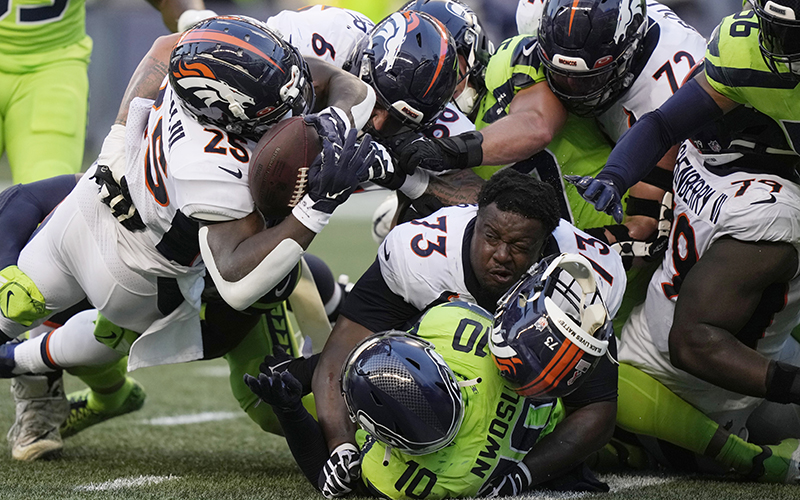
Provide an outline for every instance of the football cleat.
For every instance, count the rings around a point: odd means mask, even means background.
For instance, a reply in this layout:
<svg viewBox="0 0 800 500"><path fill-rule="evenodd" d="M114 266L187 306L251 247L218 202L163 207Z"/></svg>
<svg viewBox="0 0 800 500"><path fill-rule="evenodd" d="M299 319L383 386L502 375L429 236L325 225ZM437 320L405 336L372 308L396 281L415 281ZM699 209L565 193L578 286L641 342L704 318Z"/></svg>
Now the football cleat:
<svg viewBox="0 0 800 500"><path fill-rule="evenodd" d="M763 451L753 459L753 469L749 477L760 482L794 484L800 484L800 439L786 439L775 445L762 446Z"/></svg>
<svg viewBox="0 0 800 500"><path fill-rule="evenodd" d="M133 384L127 397L118 407L111 409L96 409L90 407L89 396L91 392L89 388L69 394L69 412L68 416L61 426L60 431L63 438L70 437L87 428L112 418L136 411L142 408L146 395L143 387L133 379L129 378Z"/></svg>
<svg viewBox="0 0 800 500"><path fill-rule="evenodd" d="M63 448L62 438L59 433L59 426L66 418L69 412L69 405L64 393L63 382L60 371L46 375L25 375L14 378L11 384L11 392L16 404L16 420L7 435L7 439L12 448L12 457L17 460L30 461L53 456Z"/></svg>

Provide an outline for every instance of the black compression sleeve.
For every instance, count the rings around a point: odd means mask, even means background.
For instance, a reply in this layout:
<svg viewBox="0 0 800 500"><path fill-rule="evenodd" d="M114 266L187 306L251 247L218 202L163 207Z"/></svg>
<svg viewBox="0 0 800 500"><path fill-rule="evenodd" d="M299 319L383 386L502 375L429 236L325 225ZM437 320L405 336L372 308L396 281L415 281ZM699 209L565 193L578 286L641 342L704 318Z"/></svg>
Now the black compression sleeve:
<svg viewBox="0 0 800 500"><path fill-rule="evenodd" d="M3 236L0 240L0 269L16 264L21 250L41 222L63 199L74 187L76 183L75 175L63 175L56 177L31 183L15 185L0 193L0 232Z"/></svg>
<svg viewBox="0 0 800 500"><path fill-rule="evenodd" d="M565 405L569 407L581 407L592 403L604 401L617 401L618 375L618 366L610 361L608 356L604 356L582 385L572 393L562 398ZM609 342L608 351L614 359L617 359L616 338L612 335Z"/></svg>
<svg viewBox="0 0 800 500"><path fill-rule="evenodd" d="M722 111L713 99L700 85L696 80L690 80L658 109L643 116L621 138L612 151L605 166L597 178L612 181L624 193L632 186L645 177L656 164L672 146L689 137L709 122L722 116Z"/></svg>
<svg viewBox="0 0 800 500"><path fill-rule="evenodd" d="M320 425L301 404L298 408L287 411L272 406L282 428L292 455L305 476L314 487L318 489L318 482L319 476L329 456L327 445Z"/></svg>

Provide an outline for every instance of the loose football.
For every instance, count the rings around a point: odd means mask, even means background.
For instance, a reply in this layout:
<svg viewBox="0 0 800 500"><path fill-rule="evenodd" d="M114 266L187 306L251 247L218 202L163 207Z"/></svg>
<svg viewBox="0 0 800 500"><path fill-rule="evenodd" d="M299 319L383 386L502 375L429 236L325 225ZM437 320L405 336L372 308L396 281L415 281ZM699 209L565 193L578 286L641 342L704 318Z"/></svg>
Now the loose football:
<svg viewBox="0 0 800 500"><path fill-rule="evenodd" d="M253 152L249 167L249 184L251 193L256 206L267 219L287 217L294 206L298 204L307 191L308 180L307 175L308 169L321 150L321 141L315 128L304 121L302 117L292 117L276 124L259 140Z"/></svg>

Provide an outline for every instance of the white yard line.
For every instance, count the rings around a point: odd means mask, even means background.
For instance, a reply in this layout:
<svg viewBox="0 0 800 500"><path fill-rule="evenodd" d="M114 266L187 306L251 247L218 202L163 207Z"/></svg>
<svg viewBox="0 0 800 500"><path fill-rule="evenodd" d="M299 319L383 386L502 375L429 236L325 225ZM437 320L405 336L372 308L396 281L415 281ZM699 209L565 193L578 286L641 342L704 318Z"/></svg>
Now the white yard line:
<svg viewBox="0 0 800 500"><path fill-rule="evenodd" d="M229 377L230 373L230 368L226 365L224 366L210 366L200 367L194 370L194 374L198 376L208 377L213 378L225 378Z"/></svg>
<svg viewBox="0 0 800 500"><path fill-rule="evenodd" d="M638 476L611 474L599 475L599 479L607 483L610 488L610 493L619 493L628 490L670 483L676 480L676 477L666 476ZM524 494L521 498L534 498L537 500L560 500L577 499L593 495L592 493L584 492L566 492L537 491Z"/></svg>
<svg viewBox="0 0 800 500"><path fill-rule="evenodd" d="M228 420L238 418L244 416L244 412L203 412L201 413L160 417L144 420L141 422L145 424L157 426L168 426L183 425L210 422Z"/></svg>
<svg viewBox="0 0 800 500"><path fill-rule="evenodd" d="M148 486L158 484L166 481L180 479L176 476L140 476L136 477L120 478L101 483L90 483L86 485L80 485L74 488L75 491L99 491L116 490L124 488L134 488Z"/></svg>

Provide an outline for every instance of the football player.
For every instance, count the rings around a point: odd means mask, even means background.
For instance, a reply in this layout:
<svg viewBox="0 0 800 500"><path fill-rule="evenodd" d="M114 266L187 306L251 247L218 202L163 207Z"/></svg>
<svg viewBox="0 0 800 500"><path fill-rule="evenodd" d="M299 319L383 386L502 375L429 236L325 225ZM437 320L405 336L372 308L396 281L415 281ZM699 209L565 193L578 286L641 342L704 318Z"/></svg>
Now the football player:
<svg viewBox="0 0 800 500"><path fill-rule="evenodd" d="M659 109L641 118L614 150L598 177L578 180L584 196L600 210L618 210L621 192L647 173L663 152L684 138L674 172L675 218L666 255L649 285L646 302L636 310L622 332L620 359L646 373L716 422L693 443L680 442L685 448L727 463L733 458L756 479L775 482L798 482L798 430L795 412L800 399L800 373L797 343L790 333L800 320L800 304L797 300L797 196L798 143L792 122L799 120L800 47L798 43L800 3L795 0L755 0L749 3L754 8L723 19L708 45L704 72L689 82ZM764 400L780 414L770 442L735 446L737 436L760 428L745 429L749 414ZM646 433L670 440L653 427ZM723 426L735 435L720 437Z"/></svg>
<svg viewBox="0 0 800 500"><path fill-rule="evenodd" d="M541 485L564 490L580 479L585 491L608 491L585 467L577 467L566 480L558 466L551 463L533 473L526 463L531 450L559 446L549 435L566 418L560 395L614 393L614 385L606 380L589 388L582 384L607 351L612 324L596 290L595 275L589 261L579 256L565 254L545 260L511 289L494 316L480 306L458 300L431 307L408 334L395 330L371 335L352 350L342 369L341 388L351 420L363 428L356 436L364 455L353 454L342 458L361 461L361 480L353 483L360 491L384 498L494 496L516 495L528 489L534 478L558 478ZM307 478L329 499L337 493L325 480L325 442L319 427L298 404L303 385L291 375L265 368L258 378L247 377L252 390L276 409L292 451ZM572 349L572 369L555 376L548 375L545 366L557 365L567 349ZM495 365L510 358L518 372L499 372ZM536 379L548 379L548 384L538 384ZM522 382L513 389L509 382Z"/></svg>
<svg viewBox="0 0 800 500"><path fill-rule="evenodd" d="M492 309L497 301L522 274L544 254L567 252L582 253L597 264L596 270L603 276L601 285L612 316L619 307L626 280L620 257L605 244L559 219L556 197L550 186L513 170L507 170L492 177L484 187L477 207L473 205L446 207L425 218L397 226L380 246L376 261L359 280L351 292L319 360L312 384L319 418L331 453L330 463L339 462L344 449L351 450L354 442L345 407L337 388L339 372L347 355L355 345L373 332L408 328L428 307L455 297ZM607 431L612 429L616 402L588 397L575 402L572 413L566 418L563 432L574 432L580 439L572 439L559 453L554 467L572 467L590 453L605 444ZM341 477L329 477L331 482L342 481ZM615 384L616 368L607 367L614 372L612 379ZM535 483L546 479L536 476Z"/></svg>

